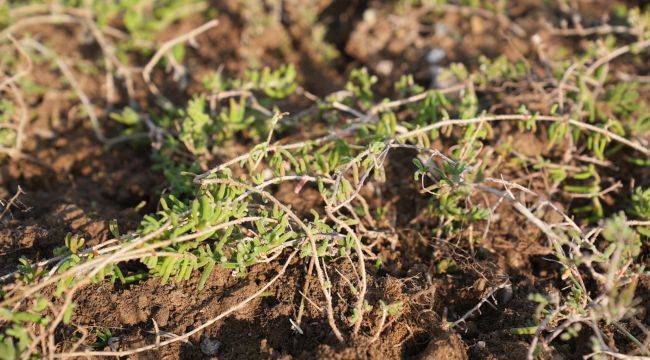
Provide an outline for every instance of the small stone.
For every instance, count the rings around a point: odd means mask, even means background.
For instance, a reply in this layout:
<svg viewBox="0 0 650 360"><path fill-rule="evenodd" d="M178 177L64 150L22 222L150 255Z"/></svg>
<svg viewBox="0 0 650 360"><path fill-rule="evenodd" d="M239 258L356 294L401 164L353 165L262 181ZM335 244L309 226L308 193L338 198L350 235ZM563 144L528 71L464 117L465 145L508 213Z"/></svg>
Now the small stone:
<svg viewBox="0 0 650 360"><path fill-rule="evenodd" d="M389 76L392 71L394 66L392 61L388 60L382 60L377 63L376 68L377 72L381 74L387 76L388 74Z"/></svg>
<svg viewBox="0 0 650 360"><path fill-rule="evenodd" d="M426 55L426 61L430 64L439 64L446 56L444 49L436 47L433 47Z"/></svg>
<svg viewBox="0 0 650 360"><path fill-rule="evenodd" d="M206 336L204 336L201 341L200 344L200 349L203 354L207 356L216 356L218 352L221 345L221 342L215 339L210 338Z"/></svg>
<svg viewBox="0 0 650 360"><path fill-rule="evenodd" d="M377 12L373 9L367 9L363 14L363 20L368 23L373 24L377 21Z"/></svg>

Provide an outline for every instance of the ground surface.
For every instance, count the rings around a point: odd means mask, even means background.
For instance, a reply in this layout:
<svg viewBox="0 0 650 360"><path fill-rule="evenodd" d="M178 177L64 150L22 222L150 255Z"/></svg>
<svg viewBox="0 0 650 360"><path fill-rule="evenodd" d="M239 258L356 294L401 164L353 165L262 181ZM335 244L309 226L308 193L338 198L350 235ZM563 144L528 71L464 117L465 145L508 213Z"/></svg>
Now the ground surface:
<svg viewBox="0 0 650 360"><path fill-rule="evenodd" d="M385 241L374 251L384 262L379 269L368 265L368 301L404 302L401 316L391 320L376 343L354 340L340 344L329 330L321 308L307 304L299 335L291 326L300 302L308 261L293 261L283 279L243 309L185 341L133 356L139 358L206 358L199 344L208 340L220 343L217 359L270 358L318 358L525 359L532 336L515 334L510 330L532 325L537 304L529 300L530 293L562 291L562 268L555 261L542 232L526 221L504 201L493 209L496 214L484 238L485 222L472 229L477 240L469 247L466 237L450 238L436 237L436 224L420 220L427 206L409 175L413 169L409 150L400 150L389 157L386 182L372 201L387 207L396 236L394 241ZM539 51L531 42L511 35L495 20L453 12L427 17L380 1L322 1L319 18L327 39L341 54L333 61L323 59L302 22L299 1L287 1L280 27L251 34L246 28L246 8L237 1L214 2L219 25L197 38L197 48L189 48L184 60L191 72L190 86L180 91L161 69L153 74L165 94L177 104L184 103L202 75L221 66L227 74L241 74L253 58L260 64L274 66L287 62L295 63L304 89L320 97L343 87L347 71L360 65L379 75L378 92L390 97L393 83L404 73L414 73L415 81L426 86L431 82L431 69L426 57L433 47L445 51L443 63L462 62L470 69L478 67L478 55L538 61ZM161 172L152 169L148 144L125 144L108 148L97 141L76 99L65 92L63 84L26 99L34 114L27 133L24 151L30 158L4 158L0 172L0 198L9 199L20 185L24 192L0 225L0 276L15 270L20 257L36 261L50 258L68 232L81 235L91 247L111 238L109 222L116 218L122 232L135 229L143 215L153 211L166 184ZM86 286L76 296L73 324L87 329L108 328L117 342L116 348L129 349L154 342L152 319L168 334L183 334L246 298L276 273L280 264L257 264L242 278L222 269L212 273L203 292L195 291L198 278L179 284L161 285L157 277L126 285L103 282ZM541 1L517 1L507 7L510 19L542 40L551 55L560 45L580 49L582 38L553 37L546 23L557 23L567 15ZM71 25L45 25L28 29L31 34L73 63L97 62L101 55L95 44L86 44L79 29ZM532 111L548 112L552 104L548 93L525 82L483 92L484 107L498 112L516 111L523 102ZM510 143L522 155L532 158L549 153L544 133L521 133L510 123L495 124L491 145ZM504 160L499 173L544 196L549 195L569 209L576 200L549 193L545 177ZM303 216L319 201L318 193L311 187L296 195L292 186L278 186L273 193ZM630 167L613 159L614 165L604 171L622 182L624 187L650 185L648 167ZM558 341L544 358L574 358L590 352L587 332L569 342ZM105 120L103 77L75 70L82 86ZM444 321L457 319L506 278L512 285L495 292L491 301L453 330L443 330ZM636 294L641 297L637 318L647 324L650 314L650 278L647 273L640 276ZM203 18L193 16L177 21L156 36L160 42L201 25ZM41 87L59 81L55 67L36 66L30 76ZM600 11L610 11L609 4L583 5L583 23L598 22ZM621 60L617 66L626 73L647 74L648 63ZM436 263L453 257L459 269L451 273L436 272ZM143 106L154 102L137 79L137 101ZM332 271L331 283L343 293L347 285L343 278ZM72 343L72 333L62 329L56 339L65 347ZM304 100L286 102L285 109L292 113L304 108ZM366 318L361 330L372 335L377 319ZM350 263L343 257L330 266L350 272ZM312 285L306 298L321 299L319 289ZM108 133L118 134L120 126L106 121ZM620 204L615 193L606 196L605 203ZM609 341L613 344L624 336L612 330ZM496 198L489 196L474 200L496 205ZM235 155L247 144L238 144L226 157ZM454 144L441 141L438 145L444 150ZM649 99L646 86L640 102ZM126 262L126 269L143 266ZM620 351L630 344L619 340ZM606 211L613 214L618 204ZM643 258L647 264L647 246Z"/></svg>

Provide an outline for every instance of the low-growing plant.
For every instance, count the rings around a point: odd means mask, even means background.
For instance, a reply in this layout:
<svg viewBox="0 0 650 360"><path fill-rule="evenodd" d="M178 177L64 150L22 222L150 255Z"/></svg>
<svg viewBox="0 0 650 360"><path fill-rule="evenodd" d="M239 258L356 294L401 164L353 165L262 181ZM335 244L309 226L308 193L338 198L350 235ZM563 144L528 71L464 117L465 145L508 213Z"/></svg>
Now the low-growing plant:
<svg viewBox="0 0 650 360"><path fill-rule="evenodd" d="M435 238L456 239L475 248L474 226L489 230L495 208L504 201L544 235L547 248L561 268L562 291L556 294L532 294L530 300L539 304L530 323L510 331L517 336L532 336L529 357L547 350L556 338L575 339L588 328L594 354L616 353L605 338L605 328L616 328L645 355L645 345L625 328L634 324L636 287L645 270L640 258L647 244L650 195L645 183L635 189L628 202L606 203L602 196L620 188L604 170L613 154L636 166L650 155L648 147L634 137L646 130L647 107L639 102L638 84L614 82L606 69L618 40L612 37L590 47L570 64L563 60L551 73L557 85L557 100L547 115L521 104L507 105L514 113L492 114L485 100L513 82L526 82L531 70L527 63L481 57L477 71L461 64L450 64L446 76L457 83L450 89L426 89L405 75L394 86L398 99L385 98L374 89L379 79L365 68L351 70L345 91L314 100L309 119L288 122L282 108L298 90L296 69L292 65L248 71L240 78L230 79L215 71L202 79L205 92L194 95L185 106L157 108L147 112L133 105L118 108L109 116L121 126L127 139L145 132L151 147L154 166L167 180L156 210L144 216L136 230L121 233L116 222L110 223L111 246L89 247L82 236L68 234L49 260L33 264L24 258L3 289L0 305L0 354L6 358L46 356L38 346L73 319L76 295L81 288L102 281L131 285L149 276L162 284L187 283L204 292L217 266L243 278L254 265L284 260L277 274L252 295L185 334L164 340L135 349L103 352L113 335L109 330L97 330L94 351L71 352L65 356L130 355L188 338L266 293L297 257L309 263L322 293L323 312L334 336L341 341L368 333L365 321L378 308L379 324L369 342L377 341L388 318L395 319L405 310L403 301L370 303L366 264L382 265L373 247L381 241L396 238L398 233L386 219L389 208L371 201L372 193L395 185L387 165L396 160L412 172L398 175L400 184L417 189L427 204L423 232ZM158 9L146 9L155 19L149 21L138 11L148 3L136 1L123 4L90 3L92 9L104 9L107 15L94 20L100 25L108 25L116 12L124 14L124 27L143 36L132 41L147 41L163 25L175 20L195 2L167 1ZM547 133L546 152L536 158L523 156L513 146L499 144L494 123L513 122L512 133ZM503 175L503 157L517 157L515 170L547 172L554 183L547 189L550 200ZM307 188L319 196L307 211L297 211L274 195L276 187L292 183L296 196ZM327 269L343 258L351 263L355 275L338 294ZM430 276L449 276L463 270L453 256L437 258ZM507 281L495 286L471 311L453 322L444 318L443 327L452 331L500 289L511 289ZM16 115L13 102L0 102L0 126ZM563 212L553 202L566 196L579 199ZM561 222L547 223L545 211L561 216ZM236 143L247 148L237 155L226 150ZM12 147L11 136L0 133L0 144ZM498 19L504 8L496 5L487 11ZM630 23L642 23L641 14L631 13ZM184 55L179 47L171 51L179 62ZM123 265L127 262L139 262L138 271ZM297 127L319 125L297 135ZM613 213L614 204L625 208L625 212ZM572 161L572 154L587 162ZM636 46L650 46L640 39ZM390 157L400 151L400 160ZM466 6L476 10L478 2Z"/></svg>

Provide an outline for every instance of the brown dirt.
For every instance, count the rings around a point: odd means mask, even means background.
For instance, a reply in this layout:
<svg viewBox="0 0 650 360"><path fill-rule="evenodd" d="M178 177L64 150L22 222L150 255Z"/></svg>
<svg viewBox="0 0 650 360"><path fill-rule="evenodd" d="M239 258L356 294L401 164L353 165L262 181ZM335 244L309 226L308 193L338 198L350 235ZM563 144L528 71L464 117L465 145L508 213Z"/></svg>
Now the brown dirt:
<svg viewBox="0 0 650 360"><path fill-rule="evenodd" d="M293 330L289 319L294 317L302 298L299 292L305 282L306 262L295 261L282 281L271 287L266 296L254 300L245 309L208 328L201 335L133 358L204 358L199 345L204 338L220 341L218 359L265 358L320 358L513 359L525 358L529 337L510 334L509 329L529 325L536 305L527 299L530 293L555 290L559 269L548 258L543 236L531 225L525 223L504 203L495 211L501 215L491 226L490 236L475 246L472 260L467 252L452 241L424 239L421 235L436 225L425 221L412 223L427 206L412 183L401 180L413 167L400 153L391 157L388 172L396 175L397 181L381 189L378 201L391 205L392 223L402 229L396 242L382 242L376 254L383 260L382 268L369 270L369 303L404 301L404 308L397 320L388 324L379 341L372 345L360 340L338 345L320 310L307 303L300 334ZM40 162L6 160L0 169L1 198L9 198L20 184L26 194L0 224L0 276L14 270L20 256L35 260L49 258L68 232L83 236L92 246L109 238L108 221L117 219L122 231L136 228L141 215L153 209L163 181L161 175L151 170L147 146L119 146L106 150L96 140L72 101L63 98L61 93L52 92L30 100L41 115L33 124L27 152ZM188 61L194 80L222 65L228 73L242 72L246 59L256 58L261 64L276 65L286 60L297 63L306 88L320 95L342 86L341 68L365 65L391 85L401 74L414 71L418 82L428 85L431 75L424 57L433 46L442 48L447 55L444 63L460 61L475 67L477 54L502 55L515 59L532 51L524 44L503 41L503 35L489 31L493 23L473 16L470 20L454 14L423 25L406 13L381 22L391 6L376 1L323 1L323 14L336 10L349 15L345 27L352 32L344 36L334 28L340 20L330 19L330 33L344 56L340 64L326 64L300 35L304 26L290 10L284 29L273 29L242 41L241 13L235 1L218 2L220 25L198 39L198 48L189 52ZM258 265L243 277L234 277L224 270L214 272L203 291L197 291L195 282L163 285L154 277L125 287L105 282L85 288L79 293L73 323L84 328L109 328L123 349L154 342L152 318L165 333L183 334L253 293L280 268L276 265ZM497 305L484 307L455 332L444 331L442 315L455 320L472 307L499 279L508 276L513 281L512 294L496 293ZM494 142L510 141L525 156L536 157L546 148L536 135L516 135L505 125L496 130L500 135ZM284 185L277 189L277 196L305 215L319 196L307 186L297 197L292 186ZM59 26L41 30L60 54L82 53L69 31ZM541 28L536 19L545 9L535 1L512 5L527 30ZM334 301L337 309L346 310L346 301L353 299L341 276L332 276L332 284L343 297ZM453 256L460 268L452 274L436 274L433 270L439 260ZM95 79L82 81L85 89L101 108L103 93ZM165 38L196 26L202 19L191 19L175 25L160 37ZM381 310L373 309L361 329L369 335L375 332ZM194 81L185 92L174 93L173 83L162 87L176 101L183 101L196 85ZM39 81L55 83L58 75L47 68L39 70ZM60 331L59 340L73 341L74 326ZM353 276L349 263L331 264L347 276ZM322 295L314 285L306 295L317 301ZM532 180L527 185L540 192L546 187ZM347 315L339 312L338 325L345 328ZM562 353L571 354L578 349L566 344ZM646 321L650 319L650 302L645 302ZM649 293L647 276L640 285ZM144 96L137 100L143 105L152 100ZM156 81L163 80L163 73L158 71Z"/></svg>

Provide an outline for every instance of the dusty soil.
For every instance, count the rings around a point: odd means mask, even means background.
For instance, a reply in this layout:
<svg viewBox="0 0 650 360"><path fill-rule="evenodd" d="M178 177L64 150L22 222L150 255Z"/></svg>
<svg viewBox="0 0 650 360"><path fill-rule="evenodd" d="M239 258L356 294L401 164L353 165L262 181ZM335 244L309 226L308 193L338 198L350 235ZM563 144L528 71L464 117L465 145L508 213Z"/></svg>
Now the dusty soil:
<svg viewBox="0 0 650 360"><path fill-rule="evenodd" d="M530 337L511 334L510 329L530 325L536 304L528 300L529 293L556 291L561 270L548 257L544 239L536 228L521 221L513 210L503 203L486 239L476 243L472 259L463 239L431 240L420 235L433 232L422 215L426 205L413 184L398 179L382 188L380 201L389 205L400 234L395 241L381 243L376 254L383 259L383 267L369 270L369 300L404 301L405 307L400 317L388 325L378 342L369 344L360 341L338 344L319 309L308 304L301 326L303 334L296 333L290 322L301 302L307 263L295 260L283 280L270 288L267 294L199 335L156 351L141 354L136 358L205 358L199 347L204 338L219 342L218 359L267 358L369 358L468 359L525 358ZM21 256L34 260L49 258L68 232L83 236L91 246L109 239L109 221L117 219L123 232L136 227L142 215L154 209L164 183L161 174L151 170L148 147L135 144L107 149L94 140L92 131L72 101L55 92L29 99L30 105L39 108L40 117L31 125L27 152L33 160L5 160L0 170L0 197L8 199L20 185L26 193L0 224L0 275L14 270ZM412 14L386 15L390 6L376 1L324 1L322 16L331 40L343 55L333 63L325 62L301 35L304 26L290 8L283 29L272 29L255 37L242 40L241 11L234 1L218 2L220 25L199 38L198 49L191 50L187 60L194 80L221 65L230 75L243 71L247 58L254 57L267 66L289 61L297 64L305 88L319 96L342 87L345 70L362 64L381 76L384 94L401 74L414 72L417 82L427 85L431 82L431 69L425 58L432 47L442 48L446 55L443 63L458 62L477 67L476 56L504 54L513 59L529 56L534 50L527 41L504 41L504 29L488 20L456 14L431 18L427 22L415 21ZM154 342L152 318L160 329L170 334L183 334L251 294L277 271L278 265L259 265L243 277L234 277L224 270L214 272L203 291L197 292L195 282L162 286L155 277L124 287L105 282L85 288L78 295L73 323L87 328L108 327L124 349ZM547 39L541 17L555 15L537 1L524 1L511 5L510 14L530 34L538 32ZM86 55L85 60L93 61L93 52L83 52L69 28L57 26L35 31L60 53ZM443 317L455 320L476 304L488 289L509 276L513 286L495 294L496 305L484 307L453 332L443 330ZM517 135L508 125L497 126L494 144L511 141L531 158L546 150L541 136ZM516 109L522 101L542 111L547 105L540 89L512 88L509 101L494 101L504 109ZM315 190L307 188L296 198L292 188L279 187L275 193L301 213L308 213ZM99 109L103 107L103 92L96 80L84 77L83 86ZM456 259L459 270L451 274L435 274L434 265L447 256ZM390 158L389 175L412 171L412 165L398 154ZM160 38L168 38L200 24L202 19L188 19L172 26ZM577 341L558 347L565 358L586 352L587 341ZM161 87L174 101L182 103L196 85L195 81L184 91L175 90L173 84ZM344 297L350 295L343 279L335 274L331 281ZM58 334L59 340L72 342L75 328L69 326ZM44 83L55 76L51 69L41 68L37 77ZM545 186L532 176L526 185L535 191L544 191ZM305 296L317 300L323 295L312 285ZM345 274L351 274L350 263L331 264ZM370 334L377 326L367 318L361 330ZM503 173L515 178L528 175L505 167ZM137 99L144 107L151 99L144 94ZM641 286L650 293L650 279L644 278ZM484 93L484 101L497 100L496 94ZM650 302L644 303L646 321L650 315ZM648 175L638 174L637 181L648 183ZM334 301L340 306L346 298ZM164 79L159 71L156 81Z"/></svg>

